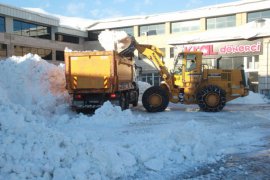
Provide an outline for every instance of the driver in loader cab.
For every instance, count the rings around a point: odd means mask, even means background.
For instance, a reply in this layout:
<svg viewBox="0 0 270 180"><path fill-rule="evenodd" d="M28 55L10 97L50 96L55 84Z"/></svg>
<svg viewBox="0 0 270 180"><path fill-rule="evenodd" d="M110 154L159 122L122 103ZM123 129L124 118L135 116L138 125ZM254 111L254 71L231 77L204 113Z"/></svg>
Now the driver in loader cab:
<svg viewBox="0 0 270 180"><path fill-rule="evenodd" d="M196 68L196 64L195 60L191 60L189 64L188 63L187 71L191 71Z"/></svg>

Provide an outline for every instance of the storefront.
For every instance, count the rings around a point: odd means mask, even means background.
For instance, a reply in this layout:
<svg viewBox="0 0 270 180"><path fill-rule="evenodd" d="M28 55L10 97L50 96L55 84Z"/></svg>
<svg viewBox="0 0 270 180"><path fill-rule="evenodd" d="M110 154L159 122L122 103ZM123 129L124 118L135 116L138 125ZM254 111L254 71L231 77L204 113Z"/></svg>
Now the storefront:
<svg viewBox="0 0 270 180"><path fill-rule="evenodd" d="M246 41L248 40L233 41L219 42L215 43L197 44L176 46L176 51L180 52L183 51L199 51L203 52L203 64L207 64L211 68L216 68L217 64L216 58L222 56L220 63L220 68L225 69L233 69L242 68L246 71L247 82L249 85L251 90L258 93L258 87L259 79L258 81L259 74L258 76L259 68L259 56L263 54L263 39L258 39L260 40Z"/></svg>

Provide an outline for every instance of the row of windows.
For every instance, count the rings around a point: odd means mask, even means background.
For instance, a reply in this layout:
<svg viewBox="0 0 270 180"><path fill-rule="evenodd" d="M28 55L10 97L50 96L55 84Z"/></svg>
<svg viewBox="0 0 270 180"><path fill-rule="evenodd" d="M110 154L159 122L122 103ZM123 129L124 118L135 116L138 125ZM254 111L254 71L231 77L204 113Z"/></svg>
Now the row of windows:
<svg viewBox="0 0 270 180"><path fill-rule="evenodd" d="M56 41L67 42L72 43L79 44L79 37L78 37L67 35L56 33L55 35L55 39Z"/></svg>
<svg viewBox="0 0 270 180"><path fill-rule="evenodd" d="M153 86L159 86L160 84L161 78L159 74L157 73L149 73L145 74L141 74L139 78L140 81L146 82L152 85Z"/></svg>
<svg viewBox="0 0 270 180"><path fill-rule="evenodd" d="M48 49L36 48L31 47L19 46L15 45L14 48L14 55L17 56L22 56L28 54L28 53L37 54L43 59L48 60L52 60L52 50ZM0 58L8 57L7 56L7 45L5 44L0 44ZM60 61L64 61L64 51L56 51L56 60Z"/></svg>
<svg viewBox="0 0 270 180"><path fill-rule="evenodd" d="M13 20L13 34L24 36L35 37L45 39L51 39L51 27L48 27L36 24L26 22L17 20Z"/></svg>
<svg viewBox="0 0 270 180"><path fill-rule="evenodd" d="M51 27L49 27L32 23L30 23L18 20L13 20L13 34L19 35L22 36L35 37L43 39L51 39ZM79 37L72 36L68 35L60 34L56 33L55 35L55 39L58 41L73 43L79 44ZM5 32L5 18L0 16L0 32Z"/></svg>
<svg viewBox="0 0 270 180"><path fill-rule="evenodd" d="M207 18L206 21L206 29L210 30L213 29L232 27L236 26L236 15L230 15L228 16L217 17L211 18ZM195 20L176 22L171 22L170 33L175 33L193 31L197 31L199 30L201 25L199 19ZM139 26L139 36L143 36L160 35L165 33L165 25L163 22L162 24L158 24L146 25ZM265 11L260 11L247 13L247 22L250 22L258 19L265 18L270 18L270 10L263 10ZM119 30L126 31L129 35L134 35L134 32L133 27L123 27L125 28L121 28L111 29L114 30ZM91 36L94 37L90 40L98 40L97 37L100 32L101 31L94 31L90 32L89 37Z"/></svg>
<svg viewBox="0 0 270 180"><path fill-rule="evenodd" d="M52 60L52 50L48 49L35 48L31 47L19 46L14 46L14 55L17 56L22 56L27 54L30 53L39 55L42 59L48 60Z"/></svg>

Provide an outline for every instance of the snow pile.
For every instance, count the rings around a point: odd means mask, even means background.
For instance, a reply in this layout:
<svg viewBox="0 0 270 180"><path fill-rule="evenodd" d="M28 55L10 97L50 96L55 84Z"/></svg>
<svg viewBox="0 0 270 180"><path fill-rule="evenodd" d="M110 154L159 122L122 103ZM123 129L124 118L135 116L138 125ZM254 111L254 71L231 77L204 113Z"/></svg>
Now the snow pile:
<svg viewBox="0 0 270 180"><path fill-rule="evenodd" d="M50 64L36 55L29 54L22 57L12 57L6 60L0 61L0 76L4 77L0 79L0 101L1 105L6 105L7 103L15 105L19 105L33 112L47 114L54 113L57 107L64 104L68 101L68 97L65 88L65 84L64 69L60 67Z"/></svg>
<svg viewBox="0 0 270 180"><path fill-rule="evenodd" d="M142 100L142 96L145 91L150 87L152 86L152 85L146 82L138 81L139 91L139 100Z"/></svg>
<svg viewBox="0 0 270 180"><path fill-rule="evenodd" d="M98 39L101 45L105 50L110 51L114 50L120 52L128 45L130 44L129 38L126 37L129 37L127 33L124 31L112 31L106 30L104 31L103 31L99 34ZM123 40L127 40L128 41L123 41Z"/></svg>
<svg viewBox="0 0 270 180"><path fill-rule="evenodd" d="M244 97L240 97L236 99L229 102L228 104L264 104L269 102L269 100L268 99L264 97L264 95L252 92L253 91L249 91L249 95Z"/></svg>
<svg viewBox="0 0 270 180"><path fill-rule="evenodd" d="M29 54L23 57L13 57L0 62L0 123L0 179L47 179L52 180L67 179L169 179L188 169L219 160L229 153L248 151L263 144L262 140L263 134L262 128L264 122L260 121L262 126L258 126L258 118L269 122L269 113L265 115L261 111L260 114L244 112L226 112L214 113L176 111L172 110L154 114L138 111L127 110L123 111L107 102L91 116L72 113L67 107L67 93L64 88L64 68L50 64L36 56ZM147 88L148 84L140 82L139 86Z"/></svg>
<svg viewBox="0 0 270 180"><path fill-rule="evenodd" d="M152 86L152 85L146 82L140 81L138 81L139 90L139 94L142 95L146 90Z"/></svg>

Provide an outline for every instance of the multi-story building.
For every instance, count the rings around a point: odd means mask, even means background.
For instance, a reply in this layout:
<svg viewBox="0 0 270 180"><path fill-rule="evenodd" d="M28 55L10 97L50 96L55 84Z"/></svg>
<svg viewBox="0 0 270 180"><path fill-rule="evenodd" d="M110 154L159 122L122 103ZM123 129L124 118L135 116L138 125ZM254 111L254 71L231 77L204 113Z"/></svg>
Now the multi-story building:
<svg viewBox="0 0 270 180"><path fill-rule="evenodd" d="M102 48L98 42L98 34L104 30L124 30L129 34L134 36L139 43L155 45L165 52L164 60L169 69L173 68L173 61L176 53L182 50L188 51L195 50L204 51L203 62L209 66L216 66L215 58L222 56L220 63L222 68L238 68L243 65L248 77L250 87L253 91L270 95L270 64L269 60L270 54L270 31L266 28L270 29L270 0L244 0L234 2L205 7L197 9L143 16L136 16L97 21L89 25L87 31L84 31L60 25L59 19L53 16L45 15L26 10L5 5L0 5L0 56L22 55L28 52L36 53L45 59L56 63L63 60L63 51L65 47L78 50L98 50ZM139 78L153 85L158 85L161 79L156 69L151 62L137 54L137 65L142 66L142 73Z"/></svg>
<svg viewBox="0 0 270 180"><path fill-rule="evenodd" d="M64 51L65 47L69 47L75 49L84 50L84 41L88 36L87 32L72 28L59 25L60 21L58 18L48 15L38 13L27 10L6 5L0 3L0 58L6 57L14 55L19 57L28 53L37 54L46 60L56 63L64 60Z"/></svg>

